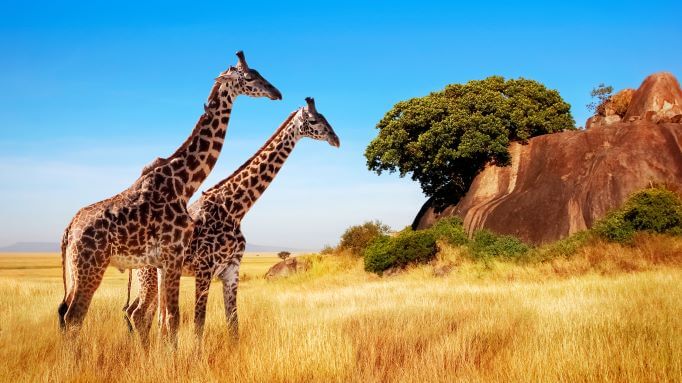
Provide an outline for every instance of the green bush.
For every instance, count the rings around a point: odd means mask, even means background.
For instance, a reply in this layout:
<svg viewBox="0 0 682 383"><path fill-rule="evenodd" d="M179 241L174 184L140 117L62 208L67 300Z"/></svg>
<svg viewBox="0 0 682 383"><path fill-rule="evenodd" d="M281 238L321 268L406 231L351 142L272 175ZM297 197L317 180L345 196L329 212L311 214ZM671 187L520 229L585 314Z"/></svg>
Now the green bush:
<svg viewBox="0 0 682 383"><path fill-rule="evenodd" d="M380 273L390 268L395 264L397 257L393 244L392 238L385 235L374 240L365 250L363 255L364 257L364 267L366 271Z"/></svg>
<svg viewBox="0 0 682 383"><path fill-rule="evenodd" d="M594 231L603 238L616 242L630 242L637 231L677 235L682 234L682 200L678 194L664 188L651 188L633 194L621 208L612 212L595 224Z"/></svg>
<svg viewBox="0 0 682 383"><path fill-rule="evenodd" d="M438 221L428 230L431 231L437 240L442 240L454 246L466 245L469 241L468 236L463 226L462 220L458 217L453 217L449 218L445 218Z"/></svg>
<svg viewBox="0 0 682 383"><path fill-rule="evenodd" d="M414 231L410 229L406 229L394 237L383 236L378 238L369 245L364 252L365 271L380 273L392 267L403 267L409 264L416 263L425 263L431 260L437 253L436 238L430 230Z"/></svg>
<svg viewBox="0 0 682 383"><path fill-rule="evenodd" d="M615 211L608 214L594 225L593 230L596 234L603 238L613 242L619 242L623 243L631 241L636 231L635 230L631 223L626 221L622 212L620 211Z"/></svg>
<svg viewBox="0 0 682 383"><path fill-rule="evenodd" d="M407 228L393 237L382 234L377 235L363 251L365 270L379 274L393 267L402 267L415 263L426 263L433 259L437 251L436 241L443 241L455 246L463 246L467 248L472 259L485 262L495 258L523 262L540 262L559 257L570 257L582 247L599 237L618 242L630 242L637 231L678 235L682 235L682 198L674 192L663 188L651 188L633 194L620 209L613 211L594 225L593 229L577 233L567 238L535 248L510 235L499 235L487 230L479 230L470 240L464 229L461 219L456 217L439 220L429 229L417 231Z"/></svg>
<svg viewBox="0 0 682 383"><path fill-rule="evenodd" d="M381 236L373 241L363 253L366 271L373 272L380 274L391 267L403 267L410 264L419 263L427 263L433 259L437 251L436 240L442 240L454 246L467 246L473 259L504 258L517 258L527 253L530 247L515 237L507 235L498 235L486 230L482 230L476 233L473 240L469 240L460 218L455 217L440 220L429 229L414 231L408 228L401 232L396 237Z"/></svg>
<svg viewBox="0 0 682 383"><path fill-rule="evenodd" d="M508 235L498 235L484 229L475 233L473 240L470 245L471 256L476 259L501 258L517 258L527 253L530 247L514 236Z"/></svg>
<svg viewBox="0 0 682 383"><path fill-rule="evenodd" d="M356 255L360 255L367 247L367 246L377 238L390 232L390 227L378 221L368 221L363 224L349 227L342 235L338 250L347 250Z"/></svg>
<svg viewBox="0 0 682 383"><path fill-rule="evenodd" d="M523 257L520 260L527 263L538 262L542 262L556 258L566 258L575 254L579 249L587 244L594 235L589 231L580 231L570 236L551 243L545 244L539 247L534 248Z"/></svg>

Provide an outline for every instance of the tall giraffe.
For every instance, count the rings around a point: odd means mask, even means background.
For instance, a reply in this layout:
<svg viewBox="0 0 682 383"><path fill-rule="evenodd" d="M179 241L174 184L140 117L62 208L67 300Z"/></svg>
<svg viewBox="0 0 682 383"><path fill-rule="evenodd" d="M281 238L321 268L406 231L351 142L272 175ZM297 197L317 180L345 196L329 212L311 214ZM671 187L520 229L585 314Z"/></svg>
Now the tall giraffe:
<svg viewBox="0 0 682 383"><path fill-rule="evenodd" d="M61 329L77 329L83 321L94 293L100 284L106 267L112 265L120 269L150 266L159 269L159 301L163 319L163 333L168 332L171 343L176 344L176 333L179 321L178 294L179 281L185 248L189 245L192 232L192 221L187 210L187 202L214 167L223 144L234 99L240 94L281 100L281 93L254 70L249 68L240 50L236 67L231 67L217 77L204 107L205 111L188 138L171 156L165 159L158 158L145 168L140 176L129 188L110 198L83 208L77 212L65 231L61 243L65 296L58 310Z"/></svg>
<svg viewBox="0 0 682 383"><path fill-rule="evenodd" d="M211 279L216 276L222 280L225 311L229 330L235 338L238 333L238 326L236 302L239 268L245 247L245 238L241 231L240 224L243 218L273 180L300 139L306 137L318 140L324 140L334 147L340 147L339 139L323 115L317 112L313 99L306 98L307 106L292 113L259 150L230 176L209 189L195 202L188 208L195 222L192 240L184 261L183 274L195 277L195 330L197 337L201 339L205 322L206 306ZM156 269L147 267L137 271L137 277L140 284L140 296L129 306L128 313L141 310L152 315L155 310L155 297L157 293L156 276ZM135 326L144 331L148 331L151 320L145 323L146 329Z"/></svg>

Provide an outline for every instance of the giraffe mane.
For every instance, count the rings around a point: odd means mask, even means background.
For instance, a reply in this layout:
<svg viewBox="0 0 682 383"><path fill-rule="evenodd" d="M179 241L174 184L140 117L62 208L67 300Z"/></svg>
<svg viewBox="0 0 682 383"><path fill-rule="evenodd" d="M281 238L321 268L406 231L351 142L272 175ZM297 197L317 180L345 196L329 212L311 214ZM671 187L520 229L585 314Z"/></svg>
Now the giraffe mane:
<svg viewBox="0 0 682 383"><path fill-rule="evenodd" d="M191 143L193 136L203 127L202 122L209 117L207 112L204 112L200 117L191 133L181 145L176 150L171 156L164 158L158 158L148 165L143 168L141 175L143 177L155 169L166 164L176 157L182 152L186 150ZM220 83L216 81L212 88L208 98L208 102L217 101Z"/></svg>
<svg viewBox="0 0 682 383"><path fill-rule="evenodd" d="M243 170L259 155L261 151L265 149L278 135L289 123L293 119L295 115L300 109L296 109L298 110L293 111L271 136L256 152L229 176L216 184L204 193L208 193L214 190L218 189L232 180L239 172Z"/></svg>
<svg viewBox="0 0 682 383"><path fill-rule="evenodd" d="M185 151L190 144L193 138L197 132L203 128L202 123L205 119L209 117L205 111L200 117L191 133L178 149L170 156L166 160L170 160L174 158L182 152ZM218 101L218 89L221 84L216 81L213 86L209 95L208 102L214 101Z"/></svg>

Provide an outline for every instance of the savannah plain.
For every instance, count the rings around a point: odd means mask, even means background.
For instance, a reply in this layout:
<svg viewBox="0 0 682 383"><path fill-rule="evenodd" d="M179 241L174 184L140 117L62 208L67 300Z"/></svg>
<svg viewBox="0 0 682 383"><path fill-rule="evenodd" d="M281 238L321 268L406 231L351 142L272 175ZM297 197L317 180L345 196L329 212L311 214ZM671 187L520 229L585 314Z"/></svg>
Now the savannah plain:
<svg viewBox="0 0 682 383"><path fill-rule="evenodd" d="M79 338L68 343L58 331L56 308L63 294L59 254L1 254L0 264L0 382L93 381L170 382L180 381L301 382L399 382L452 381L585 382L681 381L682 375L682 242L681 238L642 234L632 247L596 240L571 255L533 263L471 260L462 248L441 244L437 259L428 264L410 267L397 275L382 277L363 271L362 259L346 255L297 255L308 259L312 267L306 272L271 281L262 278L267 269L279 260L272 253L244 257L238 301L240 340L230 341L225 324L220 282L213 282L209 299L207 326L202 347L198 347L192 332L194 280L183 277L181 295L181 330L177 352L160 342L155 328L152 349L146 353L126 328L121 309L125 302L127 275L110 268L94 300ZM445 264L454 268L443 277L434 272Z"/></svg>

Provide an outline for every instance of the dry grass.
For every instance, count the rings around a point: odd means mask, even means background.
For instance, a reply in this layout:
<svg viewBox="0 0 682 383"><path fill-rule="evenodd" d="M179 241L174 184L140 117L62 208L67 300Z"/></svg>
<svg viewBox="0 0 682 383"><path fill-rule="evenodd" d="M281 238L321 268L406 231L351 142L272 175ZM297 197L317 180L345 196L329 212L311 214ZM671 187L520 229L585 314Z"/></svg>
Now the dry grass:
<svg viewBox="0 0 682 383"><path fill-rule="evenodd" d="M120 309L123 303L126 277L111 270L94 300L80 338L68 344L57 331L56 307L63 294L59 268L30 268L49 266L56 258L0 258L0 381L154 381L329 382L522 381L679 381L682 376L682 277L680 241L656 237L638 241L638 246L631 248L596 242L572 257L529 266L495 261L484 264L469 261L458 248L444 248L436 264L416 267L396 276L382 278L363 272L361 262L347 257L315 258L310 272L272 283L255 277L264 265L245 260L243 272L252 276L242 284L239 297L240 341L230 343L225 329L219 283L212 287L203 352L198 354L191 332L193 289L189 280L183 280L181 344L176 353L158 344L147 354L127 334ZM441 278L432 276L435 268L452 264L455 271Z"/></svg>

